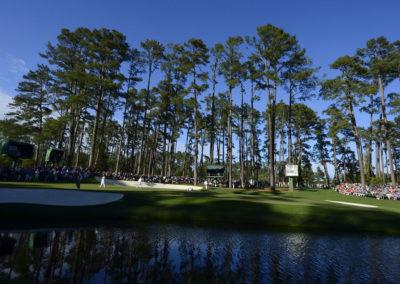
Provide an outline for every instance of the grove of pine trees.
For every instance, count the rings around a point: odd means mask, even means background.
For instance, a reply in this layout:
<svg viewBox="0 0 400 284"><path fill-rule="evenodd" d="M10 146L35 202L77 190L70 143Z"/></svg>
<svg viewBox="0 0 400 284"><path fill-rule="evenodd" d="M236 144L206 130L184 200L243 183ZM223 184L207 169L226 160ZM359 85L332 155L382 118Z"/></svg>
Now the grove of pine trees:
<svg viewBox="0 0 400 284"><path fill-rule="evenodd" d="M254 36L233 37L209 47L200 39L190 39L183 43L163 44L155 40L145 40L137 47L131 47L125 36L116 30L79 28L74 31L63 29L55 41L48 43L46 49L39 52L44 62L23 76L5 119L0 121L0 140L18 140L36 144L35 166L44 165L45 151L49 148L65 149L63 165L88 167L98 171L125 172L143 175L192 176L196 185L197 179L205 177L207 164L225 165L227 183L231 188L234 179L240 180L243 187L248 180L267 180L273 191L277 182L285 179L285 164L299 164L301 175L296 182L334 184L341 182L382 183L397 184L400 162L400 96L387 91L389 85L400 78L400 41L390 43L384 36L370 40L351 55L343 55L330 65L337 77L320 79L316 76L318 71L295 36L269 24L258 27ZM329 101L331 105L325 109L312 110L306 103L316 99ZM360 122L361 111L370 118L367 124ZM329 177L328 164L334 168L334 175ZM313 162L320 165L315 174L312 169Z"/></svg>

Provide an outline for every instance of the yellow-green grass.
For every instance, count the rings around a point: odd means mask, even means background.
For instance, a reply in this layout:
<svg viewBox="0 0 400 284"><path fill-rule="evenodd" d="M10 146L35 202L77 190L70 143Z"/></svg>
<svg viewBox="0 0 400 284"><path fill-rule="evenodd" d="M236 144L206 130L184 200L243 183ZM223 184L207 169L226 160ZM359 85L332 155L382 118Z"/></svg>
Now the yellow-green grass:
<svg viewBox="0 0 400 284"><path fill-rule="evenodd" d="M245 226L268 230L278 228L292 230L310 230L322 232L329 231L366 232L400 234L400 201L378 200L371 198L365 198L341 195L331 190L310 189L291 192L284 190L275 193L269 192L220 189L213 189L198 191L191 191L156 189L136 189L135 187L109 186L105 189L99 189L98 183L82 183L81 189L86 190L124 193L124 197L119 201L103 205L70 207L66 206L53 206L22 204L0 204L0 228L26 226L106 225L129 226L144 222L149 223L163 222L186 223L202 225L235 227L240 226ZM1 182L0 187L14 188L19 187L36 189L37 188L76 189L75 183L21 183ZM340 201L379 206L377 208L364 208L327 202L326 200Z"/></svg>

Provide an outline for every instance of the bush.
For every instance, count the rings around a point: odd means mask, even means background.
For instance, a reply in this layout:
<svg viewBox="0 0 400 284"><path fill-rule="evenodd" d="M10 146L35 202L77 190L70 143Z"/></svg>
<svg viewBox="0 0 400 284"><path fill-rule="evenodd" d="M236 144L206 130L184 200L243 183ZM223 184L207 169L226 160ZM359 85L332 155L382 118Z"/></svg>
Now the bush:
<svg viewBox="0 0 400 284"><path fill-rule="evenodd" d="M370 183L373 185L381 185L383 184L383 180L381 178L377 177L373 177L370 179Z"/></svg>

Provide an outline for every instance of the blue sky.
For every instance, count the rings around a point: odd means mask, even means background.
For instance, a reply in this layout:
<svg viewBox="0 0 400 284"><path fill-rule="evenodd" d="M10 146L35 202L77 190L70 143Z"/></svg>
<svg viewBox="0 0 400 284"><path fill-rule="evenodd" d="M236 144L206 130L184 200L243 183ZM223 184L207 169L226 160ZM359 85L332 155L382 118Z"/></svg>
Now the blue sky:
<svg viewBox="0 0 400 284"><path fill-rule="evenodd" d="M182 43L190 38L202 38L210 47L218 42L223 42L230 36L254 35L258 26L270 23L282 28L287 32L297 36L301 46L306 48L308 56L313 59L314 65L322 67L320 74L332 74L328 65L340 56L354 53L357 48L363 47L368 39L382 35L391 41L399 39L398 11L400 11L400 1L392 0L373 1L369 0L360 1L326 0L297 1L293 0L269 1L205 0L201 1L185 0L110 1L98 0L63 1L37 0L0 1L0 94L3 103L15 94L15 89L23 74L42 61L38 53L44 51L47 41L54 42L62 27L72 29L82 26L92 28L105 28L115 29L126 35L128 41L132 46L139 47L139 43L148 38L157 40L163 43ZM4 103L0 108L0 115L4 114ZM281 94L280 98L285 99L285 94Z"/></svg>
<svg viewBox="0 0 400 284"><path fill-rule="evenodd" d="M62 1L48 0L5 0L0 2L0 116L2 118L19 82L24 74L43 60L37 54L44 51L47 42L54 42L62 27L73 30L78 27L115 29L126 35L128 42L134 47L139 47L139 43L147 39L154 39L164 43L182 43L191 38L200 38L210 47L219 42L225 42L229 36L255 35L256 27L270 23L297 37L301 46L306 48L308 56L313 60L315 66L321 66L320 77L325 73L329 76L334 76L328 65L341 56L354 54L357 48L364 47L367 40L383 35L391 41L399 40L399 20L400 0L309 0L292 0L272 1L250 0L245 1L231 0L205 0L201 1L185 0L152 0L140 1L116 0L112 1L98 0L66 0ZM319 113L328 103L315 100L307 104ZM287 95L281 92L277 97L286 101ZM225 87L220 79L220 90L225 92ZM390 88L399 90L397 83Z"/></svg>

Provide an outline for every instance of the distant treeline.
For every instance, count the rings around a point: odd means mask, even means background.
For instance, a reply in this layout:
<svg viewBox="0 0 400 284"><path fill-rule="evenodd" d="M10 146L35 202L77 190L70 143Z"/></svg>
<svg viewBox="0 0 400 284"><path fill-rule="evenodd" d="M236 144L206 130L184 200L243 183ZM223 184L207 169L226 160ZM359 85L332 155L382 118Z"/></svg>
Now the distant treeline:
<svg viewBox="0 0 400 284"><path fill-rule="evenodd" d="M331 183L328 173L328 163L335 167L334 182L396 182L400 160L399 117L400 103L399 95L385 93L385 88L400 76L400 41L391 43L383 37L370 40L353 55L340 57L329 66L339 74L336 78L321 79L316 76L317 71L294 35L287 34L284 30L269 24L257 28L256 36L232 37L209 48L201 39L191 39L181 44L163 44L154 40L145 40L137 47L131 47L124 35L115 30L78 28L74 32L64 28L54 43L49 42L46 49L39 55L47 61L25 75L16 90L17 94L9 105L12 110L0 124L0 140L13 139L36 144L35 165L43 164L46 150L51 147L66 150L64 165L149 175L182 176L204 177L206 165L221 164L226 166L226 176L231 187L233 179L240 179L242 185L248 180L267 179L273 187L276 181L285 179L284 164L296 164L300 166L299 183ZM324 111L324 120L304 102L315 96L331 101L332 105ZM370 115L369 128L358 127L356 107ZM260 110L254 106L262 95L268 103ZM313 161L323 166L314 173L311 167ZM185 144L183 152L177 150L178 140ZM281 100L283 96L290 96L288 105ZM116 120L116 111L122 112L122 119ZM136 88L141 80L145 88ZM216 92L223 88L227 92Z"/></svg>

